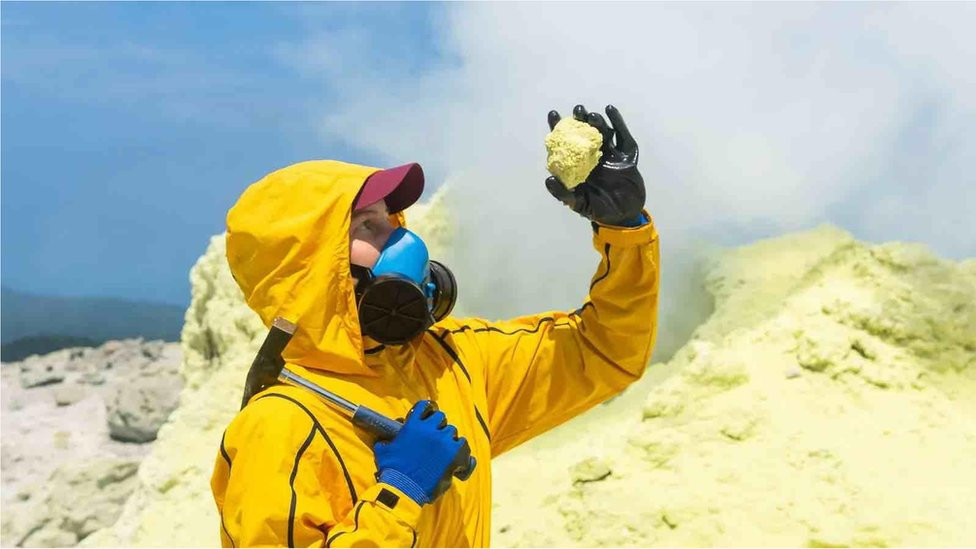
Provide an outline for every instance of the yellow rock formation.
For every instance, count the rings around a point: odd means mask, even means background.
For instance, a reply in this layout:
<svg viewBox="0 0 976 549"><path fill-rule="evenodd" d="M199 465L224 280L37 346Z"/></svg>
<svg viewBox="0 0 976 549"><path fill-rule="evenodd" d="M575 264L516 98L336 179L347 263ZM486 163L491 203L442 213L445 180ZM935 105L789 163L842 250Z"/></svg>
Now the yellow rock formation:
<svg viewBox="0 0 976 549"><path fill-rule="evenodd" d="M976 259L957 263L937 259L921 246L899 243L867 245L832 227L766 240L728 253L711 268L706 287L716 300L715 313L668 363L652 365L646 379L619 399L495 461L493 544L500 546L970 546L976 543L976 458Z"/></svg>

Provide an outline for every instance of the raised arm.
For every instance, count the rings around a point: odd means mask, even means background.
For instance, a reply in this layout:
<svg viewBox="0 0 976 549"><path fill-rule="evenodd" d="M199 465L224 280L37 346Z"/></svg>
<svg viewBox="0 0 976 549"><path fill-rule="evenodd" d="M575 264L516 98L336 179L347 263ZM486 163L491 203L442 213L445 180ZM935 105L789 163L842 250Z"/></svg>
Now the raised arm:
<svg viewBox="0 0 976 549"><path fill-rule="evenodd" d="M612 229L601 226L593 241L602 258L592 281L589 297L578 310L570 312L550 312L493 323L476 320L464 320L454 337L469 337L475 339L484 356L488 423L492 438L492 454L497 455L583 412L622 390L641 376L650 358L656 334L659 279L659 253L657 235L652 223L636 229Z"/></svg>
<svg viewBox="0 0 976 549"><path fill-rule="evenodd" d="M645 197L644 182L637 168L638 148L618 110L609 105L606 110L612 129L600 114L587 112L581 104L574 109L574 117L595 127L604 136L601 160L585 181L571 190L553 176L545 182L550 192L572 210L591 220L594 228L593 245L602 258L590 284L589 296L580 308L571 312L550 312L493 323L477 320L466 320L452 330L454 337L471 337L482 353L493 455L497 455L577 415L617 393L641 376L650 358L656 334L659 281L659 240L653 223L643 208ZM548 114L551 129L560 119L554 110Z"/></svg>

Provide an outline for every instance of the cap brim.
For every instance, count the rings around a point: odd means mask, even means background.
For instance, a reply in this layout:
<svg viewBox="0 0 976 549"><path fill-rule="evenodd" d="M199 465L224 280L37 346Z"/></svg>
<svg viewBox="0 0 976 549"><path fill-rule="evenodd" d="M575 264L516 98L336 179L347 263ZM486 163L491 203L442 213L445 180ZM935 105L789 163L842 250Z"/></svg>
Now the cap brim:
<svg viewBox="0 0 976 549"><path fill-rule="evenodd" d="M385 200L389 213L396 213L405 209L417 201L423 192L424 184L424 175L421 166L415 162L392 168L378 171L370 175L366 180L354 204L354 210L358 210L369 206L381 200Z"/></svg>

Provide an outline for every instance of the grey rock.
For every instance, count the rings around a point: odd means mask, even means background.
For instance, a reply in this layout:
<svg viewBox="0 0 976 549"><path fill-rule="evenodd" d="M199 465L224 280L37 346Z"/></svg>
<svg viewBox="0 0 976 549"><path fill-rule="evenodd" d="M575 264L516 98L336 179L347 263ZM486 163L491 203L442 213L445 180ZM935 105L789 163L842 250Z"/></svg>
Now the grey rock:
<svg viewBox="0 0 976 549"><path fill-rule="evenodd" d="M58 383L64 380L67 374L67 364L70 360L68 353L64 350L42 356L32 356L20 363L20 383L23 388L29 388Z"/></svg>
<svg viewBox="0 0 976 549"><path fill-rule="evenodd" d="M179 348L175 345L165 348L161 346L143 346L146 352L138 359L143 362L134 370L128 370L127 375L117 378L106 402L110 434L113 439L128 442L147 442L155 439L159 429L179 403L179 399L183 384L179 371Z"/></svg>
<svg viewBox="0 0 976 549"><path fill-rule="evenodd" d="M64 466L55 471L43 488L43 502L35 508L35 513L20 516L20 523L10 527L6 533L22 532L19 545L29 547L73 546L96 530L113 524L121 512L123 504L136 486L138 461L121 458L105 458Z"/></svg>
<svg viewBox="0 0 976 549"><path fill-rule="evenodd" d="M71 405L85 398L88 394L84 386L74 383L62 383L55 387L52 392L57 406L66 406Z"/></svg>
<svg viewBox="0 0 976 549"><path fill-rule="evenodd" d="M104 374L100 371L93 371L91 372L86 372L79 377L79 382L82 383L95 386L99 386L105 384L106 378Z"/></svg>
<svg viewBox="0 0 976 549"><path fill-rule="evenodd" d="M31 548L36 547L40 548L53 547L71 547L76 545L78 541L78 537L73 533L61 530L51 526L46 526L34 532L21 542L20 546Z"/></svg>
<svg viewBox="0 0 976 549"><path fill-rule="evenodd" d="M114 422L130 433L117 438L141 442L154 440L156 431L179 400L182 384L180 344L134 339L106 343L97 348L65 349L41 356L33 356L17 363L2 363L2 473L0 540L1 546L76 546L93 532L113 525L137 482L135 470L152 445L114 441L109 424ZM116 420L109 420L109 408L121 412Z"/></svg>

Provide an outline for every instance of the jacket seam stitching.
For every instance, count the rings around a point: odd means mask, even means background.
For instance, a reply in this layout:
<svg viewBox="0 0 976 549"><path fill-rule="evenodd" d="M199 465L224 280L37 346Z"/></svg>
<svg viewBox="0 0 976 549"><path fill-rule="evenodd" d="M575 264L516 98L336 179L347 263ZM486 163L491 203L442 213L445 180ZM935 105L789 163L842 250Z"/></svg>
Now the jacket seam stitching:
<svg viewBox="0 0 976 549"><path fill-rule="evenodd" d="M275 397L284 399L291 402L301 408L311 419L314 425L323 436L336 457L343 472L350 494L353 505L358 499L352 480L344 461L336 446L328 434L311 412L302 404L296 400L288 396L277 393L269 393L258 397L257 401L268 397Z"/></svg>
<svg viewBox="0 0 976 549"><path fill-rule="evenodd" d="M466 368L461 361L459 357L444 339L448 332L445 331L443 334L438 334L431 332L435 338L448 354L453 361L459 366L462 372L467 379L469 383L473 383L470 375Z"/></svg>
<svg viewBox="0 0 976 549"><path fill-rule="evenodd" d="M610 254L611 243L606 243L604 249L604 255L606 259L607 263L607 268L605 273L591 282L590 289L591 291L596 284L604 279L609 275L611 269Z"/></svg>
<svg viewBox="0 0 976 549"><path fill-rule="evenodd" d="M476 418L484 431L490 444L491 438L490 431L486 423L477 407L478 406L474 406Z"/></svg>
<svg viewBox="0 0 976 549"><path fill-rule="evenodd" d="M228 468L231 468L232 464L231 458L230 458L228 453L225 448L225 443L226 429L222 435L219 448L222 458L227 462Z"/></svg>
<svg viewBox="0 0 976 549"><path fill-rule="evenodd" d="M459 333L468 330L476 333L492 331L507 335L513 335L520 332L534 333L538 331L544 322L553 322L553 327L570 326L572 323L557 323L553 317L544 317L538 321L535 327L531 329L524 328L518 329L513 332L506 332L494 327L474 328L468 325L464 325L454 330L445 331L443 335ZM568 315L575 316L582 321L582 313L587 307L595 309L595 305L591 301L587 301L580 307ZM475 407L476 418L478 419L490 443L491 439L490 433L477 407ZM499 445L504 441L520 435L524 430L494 441ZM443 345L446 343L436 334L434 334L435 338Z"/></svg>
<svg viewBox="0 0 976 549"><path fill-rule="evenodd" d="M504 442L513 439L530 430L530 427L504 437L495 441L496 446L504 446ZM571 316L577 316L582 323L582 313L588 307L595 309L595 305L591 301L587 301L584 305L572 313ZM561 419L557 424L560 424L574 417L579 414L570 414ZM553 327L563 326L567 324L554 324ZM544 321L550 319L548 316ZM471 327L465 326L462 328L469 328Z"/></svg>
<svg viewBox="0 0 976 549"><path fill-rule="evenodd" d="M354 533L358 531L359 525L359 515L362 508L366 501L360 501L357 506L354 516L354 529L351 531L343 531L335 533L332 537L328 538L326 544L330 546L336 538L344 534Z"/></svg>
<svg viewBox="0 0 976 549"><path fill-rule="evenodd" d="M223 506L219 506L219 511L221 526L224 532L231 544L231 547L236 549L236 545L232 537L227 529L225 525L223 514Z"/></svg>
<svg viewBox="0 0 976 549"><path fill-rule="evenodd" d="M578 308L569 315L579 317L582 321L582 312L588 307L595 309L595 305L588 299L582 306Z"/></svg>
<svg viewBox="0 0 976 549"><path fill-rule="evenodd" d="M449 356L460 368L469 382L473 384L470 376L459 356L442 337L446 337L449 332L446 329L441 335L431 332L435 339L442 346ZM476 403L472 402L472 405L480 425L484 432L490 444L491 438L490 430L485 423L481 415Z"/></svg>
<svg viewBox="0 0 976 549"><path fill-rule="evenodd" d="M225 524L223 513L223 505L219 505L218 508L221 527L231 544L231 547L236 549L237 546L227 528ZM230 457L225 448L225 443L226 429L221 437L220 446L220 453L227 463L228 467L228 478L229 478L232 465Z"/></svg>
<svg viewBox="0 0 976 549"><path fill-rule="evenodd" d="M313 439L317 429L314 422L310 429L308 436L299 450L296 454L292 472L289 480L289 484L291 492L291 497L289 513L288 534L288 543L289 547L295 547L294 538L294 527L295 515L297 504L297 494L294 486L294 482L298 472L298 468L301 458Z"/></svg>
<svg viewBox="0 0 976 549"><path fill-rule="evenodd" d="M474 333L491 332L496 332L505 335L514 335L520 332L535 333L540 329L543 323L548 322L553 322L553 327L568 326L572 324L568 323L559 324L554 317L546 317L539 319L533 329L524 328L520 328L511 332L507 332L498 328L491 326L476 328L468 325L464 325L459 328L449 331L450 334L462 333L463 331L468 330ZM591 302L586 303L568 316L578 316L580 312L588 306L593 306Z"/></svg>
<svg viewBox="0 0 976 549"><path fill-rule="evenodd" d="M504 443L510 440L518 437L524 433L529 431L533 428L531 426L515 432L511 433L500 439L496 440L495 447L504 446ZM555 425L560 425L573 418L578 416L581 412L575 408L570 408L571 413L565 413L556 416ZM616 365L617 369L623 371L629 375L633 376L634 374ZM585 410L588 410L602 403L598 403Z"/></svg>

